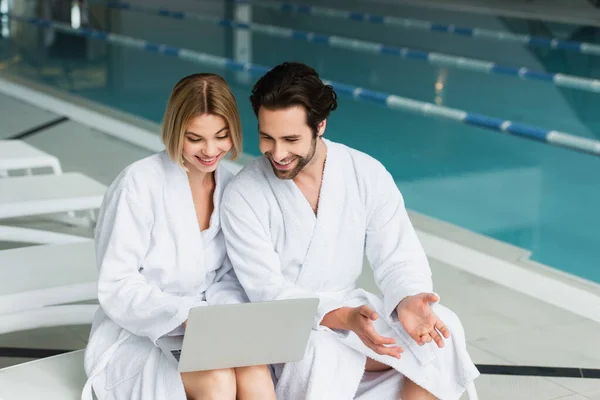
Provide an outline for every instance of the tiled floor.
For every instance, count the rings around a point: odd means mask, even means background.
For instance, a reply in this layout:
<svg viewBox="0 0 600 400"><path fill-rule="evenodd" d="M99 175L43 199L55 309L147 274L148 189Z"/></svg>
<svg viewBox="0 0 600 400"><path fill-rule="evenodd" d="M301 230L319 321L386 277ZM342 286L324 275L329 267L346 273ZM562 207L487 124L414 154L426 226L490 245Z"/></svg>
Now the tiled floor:
<svg viewBox="0 0 600 400"><path fill-rule="evenodd" d="M596 344L600 334L600 325L571 314L509 289L456 270L441 263L433 261L432 266L437 289L445 303L460 315L466 330L470 354L476 363L487 364L600 368L600 347ZM477 382L480 399L556 399L577 394L591 398L600 390L600 380L581 379L516 377L482 375Z"/></svg>
<svg viewBox="0 0 600 400"><path fill-rule="evenodd" d="M49 122L59 117L56 115L15 99L10 98L0 94L0 107L2 118L2 122L0 130L0 140L9 138L32 128ZM21 116L27 114L27 118L18 118L15 116Z"/></svg>
<svg viewBox="0 0 600 400"><path fill-rule="evenodd" d="M69 327L48 328L0 335L0 347L38 349L67 350L73 350L85 348L89 331L89 326L75 326ZM0 357L0 368L32 360L26 358Z"/></svg>
<svg viewBox="0 0 600 400"><path fill-rule="evenodd" d="M600 325L517 292L432 259L431 262L436 290L441 296L443 303L455 311L461 318L465 327L470 353L474 361L479 364L521 365L600 368ZM27 142L59 157L65 171L81 171L105 184L109 183L124 166L150 153L149 152L119 141L98 131L73 122L67 122L27 138ZM487 375L482 375L477 384L481 400L508 399L537 399L600 400L600 380ZM79 349L84 347L89 333L89 326L75 326L14 333L0 336L0 347L44 348L53 349ZM25 124L19 113L3 111L18 109L22 104L0 94L0 131L4 138L56 117L46 112L27 106L30 117ZM27 359L0 357L0 367L27 361ZM417 228L425 222L416 215L413 221ZM367 287L372 286L372 279L367 275L362 284ZM111 163L106 162L106 154L111 154Z"/></svg>

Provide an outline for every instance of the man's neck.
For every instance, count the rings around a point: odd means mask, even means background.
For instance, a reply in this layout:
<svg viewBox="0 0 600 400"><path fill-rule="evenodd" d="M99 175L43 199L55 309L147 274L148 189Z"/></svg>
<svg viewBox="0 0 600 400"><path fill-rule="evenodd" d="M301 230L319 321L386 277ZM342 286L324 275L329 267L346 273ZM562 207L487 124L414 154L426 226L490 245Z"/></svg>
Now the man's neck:
<svg viewBox="0 0 600 400"><path fill-rule="evenodd" d="M320 183L322 179L326 157L327 157L327 147L325 143L322 138L318 138L314 157L312 159L293 180L297 183L310 181L308 182Z"/></svg>

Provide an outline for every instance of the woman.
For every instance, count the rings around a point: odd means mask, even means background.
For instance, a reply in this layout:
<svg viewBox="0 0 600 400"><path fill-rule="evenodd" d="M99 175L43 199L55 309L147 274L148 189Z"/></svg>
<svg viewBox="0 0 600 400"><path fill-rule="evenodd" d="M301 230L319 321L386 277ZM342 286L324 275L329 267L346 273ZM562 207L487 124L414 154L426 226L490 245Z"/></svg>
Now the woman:
<svg viewBox="0 0 600 400"><path fill-rule="evenodd" d="M89 341L85 354L85 370L89 378L82 396L90 399L92 387L99 400L111 399L276 399L268 366L260 366L178 374L176 363L166 357L157 346L157 340L164 335L183 333L189 309L197 306L246 302L247 298L237 280L226 255L219 217L220 196L232 175L218 164L228 152L234 159L241 150L241 127L235 99L224 80L214 74L194 74L177 82L169 100L163 121L162 138L167 150L134 163L123 170L107 191L99 216L95 240L97 261L99 268L98 298L101 306L93 322Z"/></svg>

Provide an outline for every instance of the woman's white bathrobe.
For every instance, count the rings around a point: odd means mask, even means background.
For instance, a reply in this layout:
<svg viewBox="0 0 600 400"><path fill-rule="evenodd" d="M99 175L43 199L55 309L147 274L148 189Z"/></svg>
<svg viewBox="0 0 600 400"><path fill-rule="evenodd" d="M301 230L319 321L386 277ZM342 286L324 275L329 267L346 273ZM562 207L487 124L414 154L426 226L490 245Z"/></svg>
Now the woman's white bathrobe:
<svg viewBox="0 0 600 400"><path fill-rule="evenodd" d="M319 297L320 303L304 360L276 367L278 400L318 399L347 400L356 397L378 399L395 399L401 383L400 374L387 373L388 378L371 390L363 375L367 356L389 365L441 399L457 399L479 374L467 353L464 333L459 320L451 311L438 304L433 306L436 313L449 326L452 336L441 350L433 343L420 346L404 331L395 314L395 308L404 297L433 290L430 270L427 259L405 210L403 199L392 177L379 162L365 154L342 145L326 140L327 154L317 215L293 181L277 179L267 158L260 158L247 165L232 181L224 194L221 213L228 254L238 277L251 301L260 301L304 297ZM380 314L374 326L381 335L394 337L405 350L401 359L378 355L364 345L353 332L335 332L319 324L326 313L344 306L356 306L367 303ZM361 273L365 250L383 297L356 288L356 281Z"/></svg>
<svg viewBox="0 0 600 400"><path fill-rule="evenodd" d="M157 339L178 329L187 318L190 309L197 306L228 303L240 303L248 301L232 269L226 253L219 215L222 193L233 175L220 165L215 172L214 210L208 230L200 232L187 175L164 151L132 164L119 175L107 191L99 215L95 238L97 263L99 268L98 297L101 306L94 319L88 345L85 352L85 369L88 379L81 398L91 399L91 385L99 399L147 400L186 399L184 388L175 363L167 358L156 345Z"/></svg>

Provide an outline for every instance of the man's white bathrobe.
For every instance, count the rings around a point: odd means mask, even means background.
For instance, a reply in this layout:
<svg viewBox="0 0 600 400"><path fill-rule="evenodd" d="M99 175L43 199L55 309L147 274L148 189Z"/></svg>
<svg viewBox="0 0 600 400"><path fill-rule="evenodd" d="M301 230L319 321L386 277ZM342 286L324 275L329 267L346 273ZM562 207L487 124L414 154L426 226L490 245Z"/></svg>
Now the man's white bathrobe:
<svg viewBox="0 0 600 400"><path fill-rule="evenodd" d="M197 306L228 303L240 303L248 301L232 269L226 254L219 212L223 190L233 175L220 165L215 174L214 210L208 230L200 231L186 172L171 160L164 151L132 164L119 175L107 191L99 216L95 239L97 264L99 268L98 297L101 306L93 322L89 341L85 354L85 370L89 379L81 398L91 399L90 385L99 399L149 400L186 399L184 388L175 363L168 359L155 344L159 338L178 329L187 318L190 309Z"/></svg>
<svg viewBox="0 0 600 400"><path fill-rule="evenodd" d="M433 306L436 313L450 329L452 336L441 350L433 342L421 347L404 331L397 319L395 308L404 297L424 292L433 292L431 274L427 259L405 210L403 199L392 177L379 162L367 155L326 139L327 153L317 216L294 181L277 179L268 160L263 157L249 164L232 180L223 197L222 221L228 253L238 278L252 302L304 297L319 297L320 303L305 356L302 361L276 366L278 400L314 399L345 400L354 398L391 399L399 392L403 374L441 399L458 399L469 384L479 375L467 352L464 333L459 320L451 311L438 304ZM396 338L397 344L405 349L401 359L376 354L364 345L353 332L335 332L319 324L326 313L344 306L357 306L367 303L381 315L374 325L379 334ZM365 250L383 297L356 288L356 282L361 272ZM368 385L383 379L368 373L363 378L366 356L389 365L402 374L384 373L385 379L373 388Z"/></svg>

